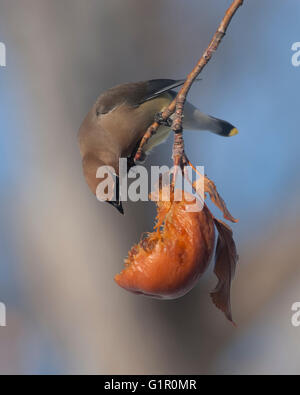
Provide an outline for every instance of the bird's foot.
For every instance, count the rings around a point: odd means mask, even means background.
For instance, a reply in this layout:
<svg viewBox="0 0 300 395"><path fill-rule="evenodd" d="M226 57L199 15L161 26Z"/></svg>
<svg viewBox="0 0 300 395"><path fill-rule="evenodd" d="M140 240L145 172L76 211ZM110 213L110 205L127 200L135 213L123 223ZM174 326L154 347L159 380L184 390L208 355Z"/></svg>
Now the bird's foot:
<svg viewBox="0 0 300 395"><path fill-rule="evenodd" d="M156 114L154 118L155 122L159 123L159 124L164 126L171 127L172 125L172 119L170 118L164 119L161 112L160 112Z"/></svg>

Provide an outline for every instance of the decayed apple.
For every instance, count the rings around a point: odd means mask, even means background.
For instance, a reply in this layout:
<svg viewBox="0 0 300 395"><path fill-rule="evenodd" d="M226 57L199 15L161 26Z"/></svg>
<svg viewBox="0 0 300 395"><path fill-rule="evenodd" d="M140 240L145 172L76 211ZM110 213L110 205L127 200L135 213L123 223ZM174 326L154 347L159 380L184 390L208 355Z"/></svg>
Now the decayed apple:
<svg viewBox="0 0 300 395"><path fill-rule="evenodd" d="M154 231L131 249L125 262L125 268L121 273L115 276L115 280L118 285L129 291L157 298L168 299L173 299L181 297L192 289L201 275L206 271L213 254L215 239L215 234L213 218L206 206L199 212L189 212L189 205L193 204L190 198L179 201L158 201L157 206L157 224Z"/></svg>

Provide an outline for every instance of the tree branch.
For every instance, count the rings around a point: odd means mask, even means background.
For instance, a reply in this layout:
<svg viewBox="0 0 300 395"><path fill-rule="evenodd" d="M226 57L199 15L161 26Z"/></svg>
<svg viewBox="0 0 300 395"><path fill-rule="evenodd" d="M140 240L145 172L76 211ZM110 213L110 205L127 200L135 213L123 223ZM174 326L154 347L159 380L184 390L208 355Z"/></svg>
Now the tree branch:
<svg viewBox="0 0 300 395"><path fill-rule="evenodd" d="M224 36L231 21L238 8L243 5L243 0L234 0L228 9L209 45L193 70L188 76L184 84L178 93L176 97L169 106L162 114L162 119L166 120L175 113L175 116L173 121L172 128L175 133L173 151L173 157L174 165L181 165L184 158L184 143L182 134L183 130L182 124L183 118L183 112L187 95L193 83L203 69L211 59L213 54L217 49ZM157 131L160 125L158 122L154 122L148 129L145 134L136 153L135 160L139 160L141 158L143 147L147 142Z"/></svg>

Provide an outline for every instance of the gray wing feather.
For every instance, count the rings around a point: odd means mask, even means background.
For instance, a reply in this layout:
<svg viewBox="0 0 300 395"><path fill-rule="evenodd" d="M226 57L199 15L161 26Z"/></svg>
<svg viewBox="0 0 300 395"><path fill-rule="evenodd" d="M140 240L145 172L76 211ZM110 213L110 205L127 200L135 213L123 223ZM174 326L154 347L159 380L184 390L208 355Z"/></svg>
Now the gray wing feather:
<svg viewBox="0 0 300 395"><path fill-rule="evenodd" d="M183 84L186 80L160 79L152 80L134 83L128 83L116 86L104 92L98 99L96 103L96 109L97 115L106 114L108 113L120 105L126 103L134 107L152 99Z"/></svg>

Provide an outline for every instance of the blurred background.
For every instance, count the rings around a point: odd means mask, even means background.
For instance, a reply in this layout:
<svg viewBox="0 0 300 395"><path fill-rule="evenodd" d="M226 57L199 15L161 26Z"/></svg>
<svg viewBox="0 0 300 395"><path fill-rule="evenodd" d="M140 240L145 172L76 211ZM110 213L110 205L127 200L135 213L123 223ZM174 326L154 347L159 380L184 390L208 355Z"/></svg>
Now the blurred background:
<svg viewBox="0 0 300 395"><path fill-rule="evenodd" d="M83 119L101 91L119 83L157 78L182 78L190 71L206 47L231 1L226 0L9 0L0 0L0 39L7 47L7 68L0 67L0 116L1 124L0 169L1 206L0 213L0 301L7 305L7 328L0 328L0 374L295 374L300 373L300 329L291 325L291 305L300 300L300 264L299 99L300 69L292 66L292 44L300 40L299 20L300 4L298 0L246 0L234 18L226 36L215 56L202 74L203 81L194 85L189 97L202 111L227 120L238 127L240 134L230 140L204 132L185 134L186 151L193 163L205 166L205 171L215 182L233 215L241 221L233 227L240 259L232 294L233 314L239 328L233 328L212 304L208 295L217 282L212 267L188 295L176 301L153 300L127 293L114 283L113 276L120 271L129 248L138 241L142 232L151 230L155 213L154 203L125 203L126 216L122 218L112 207L100 203L91 195L83 177L76 134ZM146 165L171 164L172 139L155 151Z"/></svg>

